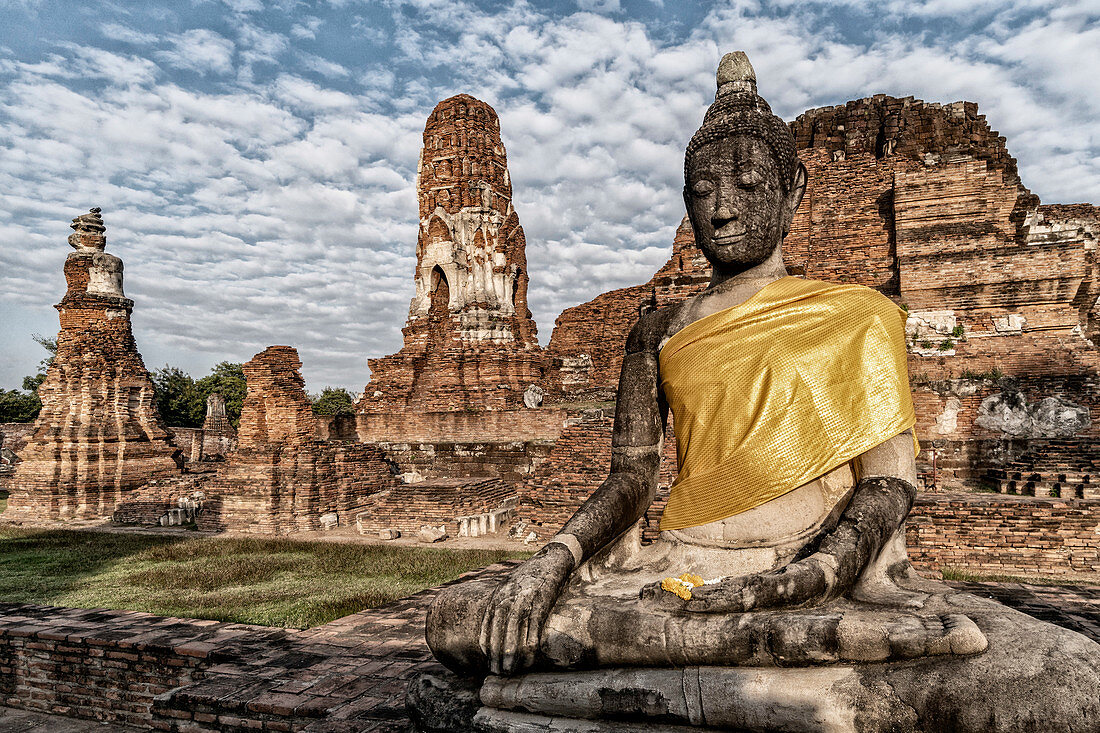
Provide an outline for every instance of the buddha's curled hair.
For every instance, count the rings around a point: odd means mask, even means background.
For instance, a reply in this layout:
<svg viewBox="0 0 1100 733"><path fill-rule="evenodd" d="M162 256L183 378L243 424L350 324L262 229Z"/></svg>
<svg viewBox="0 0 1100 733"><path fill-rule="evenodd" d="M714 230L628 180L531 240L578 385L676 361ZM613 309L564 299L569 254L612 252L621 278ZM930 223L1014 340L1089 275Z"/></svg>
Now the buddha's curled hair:
<svg viewBox="0 0 1100 733"><path fill-rule="evenodd" d="M755 74L744 52L738 51L724 55L718 69L716 98L705 114L703 123L688 143L685 156L685 180L687 178L693 154L701 147L715 141L737 135L749 135L762 141L770 150L777 164L784 193L790 191L798 163L793 136L786 122L774 114L765 100L757 94Z"/></svg>

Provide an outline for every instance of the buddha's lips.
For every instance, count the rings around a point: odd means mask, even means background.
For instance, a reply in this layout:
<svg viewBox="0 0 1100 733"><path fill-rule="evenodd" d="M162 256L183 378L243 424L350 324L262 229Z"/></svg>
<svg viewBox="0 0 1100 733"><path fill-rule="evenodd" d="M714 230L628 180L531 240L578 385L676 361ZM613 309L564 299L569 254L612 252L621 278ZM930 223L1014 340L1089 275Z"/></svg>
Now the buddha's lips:
<svg viewBox="0 0 1100 733"><path fill-rule="evenodd" d="M717 246L724 246L738 243L745 238L745 232L741 232L741 233L711 237L713 244Z"/></svg>

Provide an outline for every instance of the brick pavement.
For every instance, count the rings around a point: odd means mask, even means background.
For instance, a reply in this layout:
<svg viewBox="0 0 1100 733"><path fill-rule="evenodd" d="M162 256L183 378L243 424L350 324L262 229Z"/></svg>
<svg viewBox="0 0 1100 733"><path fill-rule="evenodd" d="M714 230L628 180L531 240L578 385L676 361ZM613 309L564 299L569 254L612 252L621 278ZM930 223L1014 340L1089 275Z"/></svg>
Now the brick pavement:
<svg viewBox="0 0 1100 733"><path fill-rule="evenodd" d="M111 733L115 731L136 731L141 729L120 726L116 723L97 722L10 708L0 707L0 733Z"/></svg>
<svg viewBox="0 0 1100 733"><path fill-rule="evenodd" d="M298 631L236 624L170 619L141 614L27 606L0 606L0 644L10 644L17 638L37 640L38 654L44 654L43 642L53 637L71 644L81 639L101 649L108 645L134 650L134 656L159 649L171 649L182 659L192 660L190 680L151 698L146 726L165 731L189 732L263 730L309 733L394 733L408 729L404 708L404 689L411 676L435 664L423 640L424 613L438 586L379 609L370 609L312 629ZM988 596L1044 620L1070 628L1100 641L1100 586L1053 587L1008 583L950 582L953 587ZM501 575L515 563L503 563L462 576L457 583L479 573ZM30 699L22 699L18 692L5 698L8 705L26 706ZM0 667L4 666L5 648L0 648ZM0 710L0 722L13 713Z"/></svg>

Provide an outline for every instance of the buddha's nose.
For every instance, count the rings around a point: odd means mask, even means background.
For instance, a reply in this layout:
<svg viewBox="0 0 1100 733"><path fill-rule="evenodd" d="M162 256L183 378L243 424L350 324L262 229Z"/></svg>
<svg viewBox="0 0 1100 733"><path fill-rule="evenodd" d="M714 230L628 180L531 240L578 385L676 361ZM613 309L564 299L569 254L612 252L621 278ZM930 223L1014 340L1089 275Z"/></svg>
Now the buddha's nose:
<svg viewBox="0 0 1100 733"><path fill-rule="evenodd" d="M739 219L739 212L736 207L729 203L723 202L717 208L712 218L713 222L718 225Z"/></svg>

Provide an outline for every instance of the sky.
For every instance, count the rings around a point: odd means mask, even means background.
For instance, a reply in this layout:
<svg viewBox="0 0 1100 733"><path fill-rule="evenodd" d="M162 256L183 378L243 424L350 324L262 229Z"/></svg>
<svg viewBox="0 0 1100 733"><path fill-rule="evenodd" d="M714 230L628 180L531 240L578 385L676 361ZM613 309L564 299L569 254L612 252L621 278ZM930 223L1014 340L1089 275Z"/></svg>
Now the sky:
<svg viewBox="0 0 1100 733"><path fill-rule="evenodd" d="M0 388L16 388L46 354L30 336L56 334L69 220L93 206L102 206L110 252L123 259L137 345L150 369L176 365L198 378L220 361L245 361L271 344L298 348L309 392L336 385L359 393L370 377L365 359L396 352L412 295L417 221L415 174L424 121L438 100L466 92L491 104L499 113L518 215L526 233L531 307L545 346L559 312L608 290L644 282L668 257L681 215L682 152L714 94L714 70L723 52L745 50L756 69L760 92L783 118L879 93L936 102L975 101L1018 159L1023 182L1046 203L1100 202L1100 0L733 0L561 0L553 3L450 0L195 0L127 2L0 0L0 234Z"/></svg>

